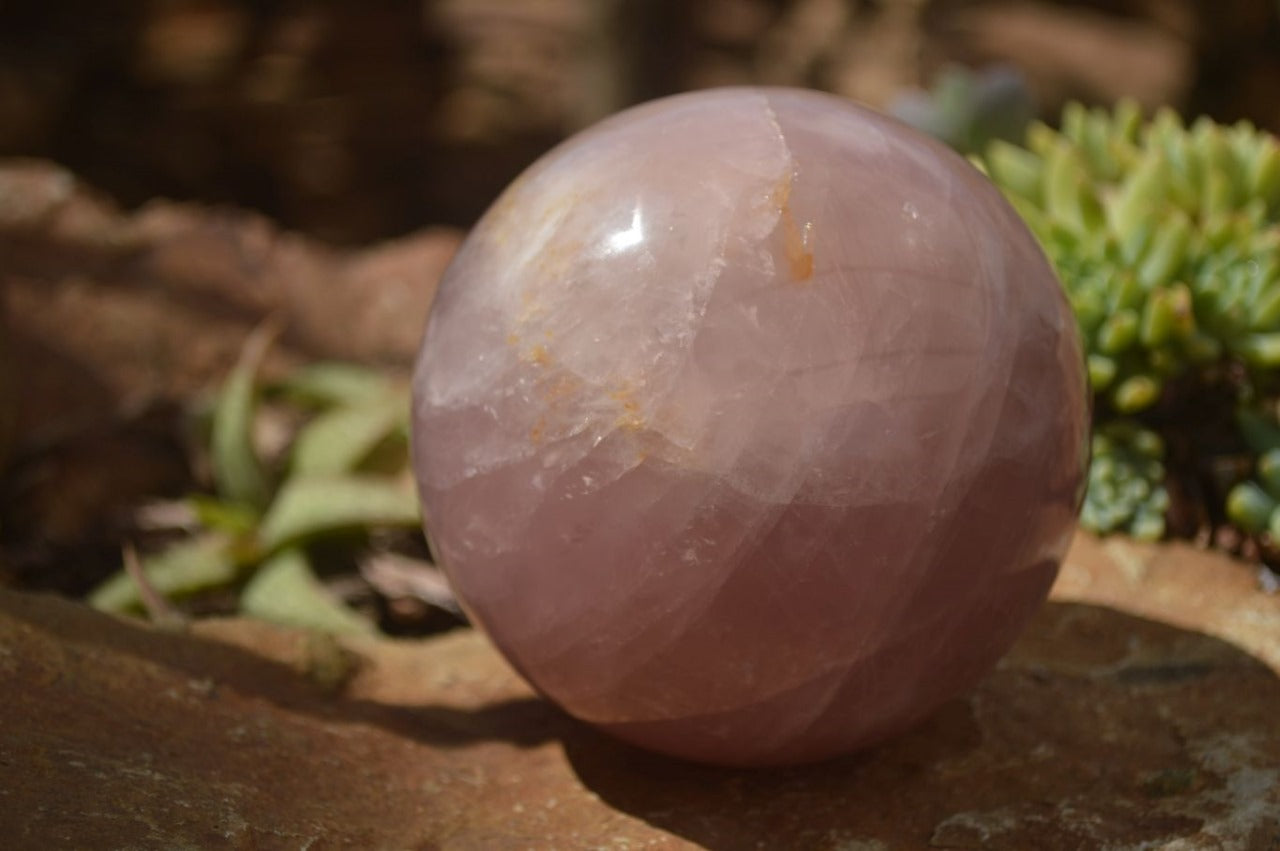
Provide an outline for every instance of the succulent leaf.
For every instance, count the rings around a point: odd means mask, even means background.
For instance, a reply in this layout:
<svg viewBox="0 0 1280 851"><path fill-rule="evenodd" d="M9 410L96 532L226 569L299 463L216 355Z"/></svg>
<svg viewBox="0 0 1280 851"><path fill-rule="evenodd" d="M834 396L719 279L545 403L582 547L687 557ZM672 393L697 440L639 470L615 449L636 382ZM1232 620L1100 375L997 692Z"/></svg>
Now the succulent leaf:
<svg viewBox="0 0 1280 851"><path fill-rule="evenodd" d="M373 398L381 397L393 392L393 384L384 374L370 368L351 363L326 361L308 365L296 370L276 385L276 389L291 398L314 407L357 404Z"/></svg>
<svg viewBox="0 0 1280 851"><path fill-rule="evenodd" d="M326 591L316 577L304 551L290 547L265 560L246 585L240 597L241 610L244 614L281 625L315 630L333 634L366 635L374 632L373 624L344 605Z"/></svg>
<svg viewBox="0 0 1280 851"><path fill-rule="evenodd" d="M259 541L264 552L272 552L301 540L332 532L375 526L416 528L420 522L420 511L416 494L411 486L401 479L378 476L345 475L293 477L284 483L259 527Z"/></svg>
<svg viewBox="0 0 1280 851"><path fill-rule="evenodd" d="M214 412L211 436L211 460L215 482L221 494L230 501L261 507L269 498L269 483L253 443L253 426L257 400L257 372L278 331L277 325L269 323L255 330L243 347L239 360L220 391Z"/></svg>
<svg viewBox="0 0 1280 851"><path fill-rule="evenodd" d="M372 396L360 403L333 408L320 414L300 431L293 444L290 464L292 473L302 476L321 475L336 475L354 471L373 450L397 430L407 429L408 405L405 396L389 393L380 396Z"/></svg>
<svg viewBox="0 0 1280 851"><path fill-rule="evenodd" d="M1163 536L1165 529L1164 514L1170 504L1164 481L1165 471L1163 463L1165 448L1159 435L1129 420L1116 420L1094 431L1091 444L1092 458L1088 474L1086 497L1081 514L1081 524L1094 533L1124 532L1143 540L1155 540Z"/></svg>
<svg viewBox="0 0 1280 851"><path fill-rule="evenodd" d="M1256 534L1265 531L1277 506L1276 501L1254 482L1242 482L1231 489L1227 497L1226 512L1229 519L1237 526L1247 532Z"/></svg>
<svg viewBox="0 0 1280 851"><path fill-rule="evenodd" d="M237 579L244 567L231 538L219 533L208 533L181 542L142 561L142 570L154 590L165 597L179 597L230 584ZM140 590L130 575L122 571L112 576L90 593L87 601L96 608L113 612L125 612L139 609L142 602Z"/></svg>

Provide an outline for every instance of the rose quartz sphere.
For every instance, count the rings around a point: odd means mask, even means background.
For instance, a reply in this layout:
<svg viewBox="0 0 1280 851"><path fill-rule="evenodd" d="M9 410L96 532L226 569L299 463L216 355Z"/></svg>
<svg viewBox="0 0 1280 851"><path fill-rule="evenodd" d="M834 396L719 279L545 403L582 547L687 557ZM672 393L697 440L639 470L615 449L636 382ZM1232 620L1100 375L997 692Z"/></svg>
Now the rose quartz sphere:
<svg viewBox="0 0 1280 851"><path fill-rule="evenodd" d="M468 612L532 686L573 715L637 745L700 761L740 765L810 761L848 752L901 730L976 682L1008 648L1046 596L1074 528L1087 438L1086 389L1073 315L1037 243L997 190L961 157L882 115L830 95L781 89L721 89L663 99L619 114L556 147L510 186L473 230L440 285L416 368L413 429L416 471L432 546Z"/></svg>

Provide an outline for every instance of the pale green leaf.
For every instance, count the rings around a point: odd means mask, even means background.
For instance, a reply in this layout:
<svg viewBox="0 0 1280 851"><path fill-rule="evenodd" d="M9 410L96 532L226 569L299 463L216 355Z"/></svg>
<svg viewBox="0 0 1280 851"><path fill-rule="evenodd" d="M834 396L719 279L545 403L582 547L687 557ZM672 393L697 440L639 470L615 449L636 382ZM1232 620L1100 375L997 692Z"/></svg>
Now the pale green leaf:
<svg viewBox="0 0 1280 851"><path fill-rule="evenodd" d="M240 573L242 566L236 554L233 540L225 535L211 533L183 541L157 554L144 558L141 564L143 571L154 590L164 597L180 597L231 584ZM138 587L128 574L122 570L97 587L88 597L90 605L103 610L117 612L136 610L142 606Z"/></svg>
<svg viewBox="0 0 1280 851"><path fill-rule="evenodd" d="M348 405L387 395L395 385L386 375L376 370L356 364L335 361L316 363L300 368L277 384L276 388L287 396L303 403L321 407L336 405Z"/></svg>
<svg viewBox="0 0 1280 851"><path fill-rule="evenodd" d="M199 494L188 497L187 501L200 524L209 530L223 532L229 535L237 536L249 533L256 527L261 515L261 511L253 507Z"/></svg>
<svg viewBox="0 0 1280 851"><path fill-rule="evenodd" d="M1139 374L1127 378L1112 390L1112 403L1119 412L1127 414L1136 412L1150 407L1158 400L1163 388L1160 380L1152 375Z"/></svg>
<svg viewBox="0 0 1280 851"><path fill-rule="evenodd" d="M373 526L416 527L420 521L420 510L415 492L406 481L381 476L295 476L285 482L267 513L259 530L261 547L268 552L300 540L331 532Z"/></svg>
<svg viewBox="0 0 1280 851"><path fill-rule="evenodd" d="M1277 506L1276 500L1254 482L1248 481L1236 485L1228 494L1225 507L1227 516L1232 522L1245 531L1251 533L1260 533L1266 529L1269 521Z"/></svg>
<svg viewBox="0 0 1280 851"><path fill-rule="evenodd" d="M1026 199L1036 204L1041 203L1042 195L1043 163L1037 155L1025 149L1003 141L998 140L991 143L987 157L991 174L1006 191Z"/></svg>
<svg viewBox="0 0 1280 851"><path fill-rule="evenodd" d="M277 553L262 564L242 592L240 604L243 613L269 622L337 634L370 634L375 631L373 624L344 605L327 592L315 576L305 554L298 549L288 548Z"/></svg>
<svg viewBox="0 0 1280 851"><path fill-rule="evenodd" d="M1244 358L1254 365L1266 368L1273 368L1280 367L1280 332L1250 334L1236 342L1236 349Z"/></svg>
<svg viewBox="0 0 1280 851"><path fill-rule="evenodd" d="M215 483L220 494L229 501L260 507L266 503L270 492L267 477L253 445L253 422L257 404L257 373L263 359L278 331L278 325L267 323L255 330L243 347L239 360L222 387L216 404L212 426L212 464Z"/></svg>
<svg viewBox="0 0 1280 851"><path fill-rule="evenodd" d="M291 468L292 474L305 476L342 474L354 470L377 446L405 424L408 414L408 398L398 394L382 394L360 403L331 409L319 415L300 431L292 449Z"/></svg>

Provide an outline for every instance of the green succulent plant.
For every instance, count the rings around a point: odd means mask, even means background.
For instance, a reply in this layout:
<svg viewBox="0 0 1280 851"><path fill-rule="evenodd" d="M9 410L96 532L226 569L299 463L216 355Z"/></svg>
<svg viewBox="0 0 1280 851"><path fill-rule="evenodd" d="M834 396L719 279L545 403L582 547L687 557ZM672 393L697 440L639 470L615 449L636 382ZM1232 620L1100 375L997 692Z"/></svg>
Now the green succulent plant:
<svg viewBox="0 0 1280 851"><path fill-rule="evenodd" d="M1202 507L1212 522L1222 518L1253 534L1279 533L1280 445L1259 449L1242 423L1275 425L1266 409L1280 378L1280 142L1245 122L1226 127L1203 117L1188 125L1172 110L1162 109L1148 121L1134 102L1123 102L1110 111L1068 104L1056 130L1040 122L1030 125L1024 145L995 140L975 162L1000 187L1033 231L1059 274L1080 326L1095 403L1094 453L1081 523L1095 532L1123 531L1144 539L1163 536L1170 499L1162 481L1169 463L1165 448L1174 432L1187 436L1187 410L1198 404L1226 406L1218 420L1231 423L1233 408L1239 408L1234 434L1209 446L1184 438L1182 464L1192 476L1213 465L1211 454L1256 456L1257 480L1207 491L1206 499L1220 503Z"/></svg>
<svg viewBox="0 0 1280 851"><path fill-rule="evenodd" d="M1225 508L1227 518L1244 532L1256 535L1267 534L1274 540L1280 540L1280 427L1262 412L1250 409L1243 409L1236 414L1240 430L1254 457L1253 474L1251 478L1236 483L1228 493Z"/></svg>
<svg viewBox="0 0 1280 851"><path fill-rule="evenodd" d="M208 452L215 492L190 496L184 506L194 521L194 531L160 552L141 560L142 579L123 569L90 593L90 602L101 609L119 612L140 609L149 590L165 598L178 598L216 589L236 589L241 612L266 620L336 633L371 632L374 625L327 593L312 569L319 547L336 539L386 529L418 529L421 513L408 469L408 394L405 387L374 371L348 364L320 363L301 369L275 385L263 385L257 371L273 335L267 329L254 334L217 396L209 425ZM253 439L266 393L304 420L274 465L264 460Z"/></svg>
<svg viewBox="0 0 1280 851"><path fill-rule="evenodd" d="M1165 109L1145 123L1136 104L1124 102L1111 112L1070 104L1063 113L1061 131L1033 123L1024 148L1005 142L992 143L981 163L1036 234L1067 288L1088 352L1089 372L1096 394L1119 414L1132 414L1154 406L1166 384L1231 357L1252 369L1275 370L1280 364L1280 146L1274 138L1244 122L1228 128L1202 118L1187 128L1174 111Z"/></svg>
<svg viewBox="0 0 1280 851"><path fill-rule="evenodd" d="M1081 522L1087 528L1099 533L1123 532L1142 540L1156 540L1164 536L1166 529L1165 515L1170 502L1165 483L1165 445L1159 435L1131 420L1120 419L1104 424L1095 430L1091 439L1092 459L1088 473L1086 497L1081 510Z"/></svg>

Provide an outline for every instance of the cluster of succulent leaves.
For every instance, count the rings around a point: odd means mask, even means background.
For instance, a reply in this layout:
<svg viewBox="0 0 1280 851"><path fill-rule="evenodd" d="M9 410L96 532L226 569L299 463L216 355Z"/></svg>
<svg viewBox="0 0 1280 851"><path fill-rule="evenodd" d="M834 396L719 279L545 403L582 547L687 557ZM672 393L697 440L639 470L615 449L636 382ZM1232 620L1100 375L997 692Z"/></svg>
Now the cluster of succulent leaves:
<svg viewBox="0 0 1280 851"><path fill-rule="evenodd" d="M420 512L408 469L408 395L404 387L376 372L350 364L322 363L303 368L275 385L265 385L257 376L272 334L266 328L253 336L217 396L208 427L208 453L215 493L193 495L185 501L197 529L162 551L141 560L145 589L125 570L108 579L89 596L91 604L111 612L140 609L147 589L169 600L216 590L236 589L241 612L261 619L337 633L371 632L374 624L329 595L316 576L314 561L327 546L380 529L418 529ZM254 440L266 396L304 419L275 464L265 461Z"/></svg>
<svg viewBox="0 0 1280 851"><path fill-rule="evenodd" d="M1274 422L1258 412L1247 408L1240 411L1237 418L1240 430L1256 459L1253 478L1237 483L1228 494L1226 504L1226 516L1242 531L1256 535L1266 533L1274 540L1280 541L1280 429Z"/></svg>
<svg viewBox="0 0 1280 851"><path fill-rule="evenodd" d="M1087 489L1081 512L1081 523L1088 529L1106 531L1122 529L1135 538L1153 540L1163 536L1165 529L1165 514L1169 506L1169 497L1165 486L1164 441L1154 432L1126 418L1102 424L1095 429L1091 439L1092 460L1088 472Z"/></svg>
<svg viewBox="0 0 1280 851"><path fill-rule="evenodd" d="M1109 111L1069 104L1057 130L1036 122L1029 127L1024 146L996 140L976 162L1000 187L1036 235L1063 282L1080 327L1095 404L1094 455L1082 523L1096 532L1124 531L1146 540L1163 536L1169 496L1161 482L1167 461L1160 432L1178 425L1168 410L1171 399L1204 398L1206 388L1227 386L1227 404L1239 406L1242 421L1275 422L1268 409L1280 370L1280 143L1247 123L1223 126L1204 117L1187 126L1176 113L1166 108L1147 121L1136 104L1126 102ZM1270 455L1259 457L1260 482L1233 492L1227 506L1208 506L1211 515L1226 516L1249 532L1263 531L1262 510L1280 496L1280 482L1269 482ZM1259 454L1242 432L1235 437L1242 448Z"/></svg>

